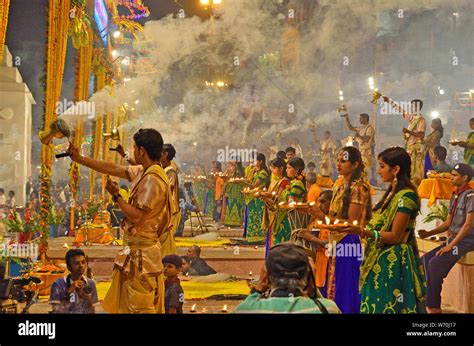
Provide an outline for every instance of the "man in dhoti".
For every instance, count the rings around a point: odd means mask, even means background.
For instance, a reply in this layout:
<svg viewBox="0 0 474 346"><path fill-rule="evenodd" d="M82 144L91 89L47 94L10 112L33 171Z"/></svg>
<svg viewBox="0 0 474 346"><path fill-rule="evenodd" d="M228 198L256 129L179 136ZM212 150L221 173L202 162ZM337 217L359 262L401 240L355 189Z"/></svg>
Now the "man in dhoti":
<svg viewBox="0 0 474 346"><path fill-rule="evenodd" d="M169 144L164 144L163 149L163 153L160 160L161 165L164 169L170 183L170 187L172 195L172 199L175 206L176 213L172 216L170 226L170 231L163 233L160 238L160 242L162 247L162 258L170 254L177 254L177 251L174 238L181 219L181 213L179 201L179 191L178 170L174 161L172 161L176 155L176 151L173 145Z"/></svg>
<svg viewBox="0 0 474 346"><path fill-rule="evenodd" d="M342 115L345 119L348 127L351 131L355 131L355 140L359 143L359 148L367 177L370 182L370 178L371 180L372 167L374 163L374 159L375 131L373 127L369 122L369 115L365 113L360 114L359 120L361 125L360 127L356 127L352 126L349 119L349 115L347 113Z"/></svg>
<svg viewBox="0 0 474 346"><path fill-rule="evenodd" d="M417 99L410 101L410 112L406 111L387 96L382 97L385 102L389 103L393 108L402 113L404 118L408 121L408 127L402 130L404 135L405 147L411 158L411 179L415 185L419 185L424 175L424 170L422 150L422 143L425 135L426 125L426 121L422 116L421 111L423 104L422 100Z"/></svg>
<svg viewBox="0 0 474 346"><path fill-rule="evenodd" d="M337 146L335 142L331 137L330 131L325 131L323 140L321 142L321 153L320 170L320 174L323 176L330 177L332 173L335 161L335 153Z"/></svg>
<svg viewBox="0 0 474 346"><path fill-rule="evenodd" d="M78 149L71 145L69 150L73 161L102 173L126 179L132 182L128 202L119 195L119 186L108 178L106 188L124 214L120 227L124 235L124 247L116 256L111 285L103 303L104 309L111 313L164 313L164 284L161 248L159 240L160 236L169 230L171 218L175 211L168 179L159 162L162 153L163 141L161 134L153 129L141 129L134 136L133 155L136 166L123 166L112 163L81 156Z"/></svg>

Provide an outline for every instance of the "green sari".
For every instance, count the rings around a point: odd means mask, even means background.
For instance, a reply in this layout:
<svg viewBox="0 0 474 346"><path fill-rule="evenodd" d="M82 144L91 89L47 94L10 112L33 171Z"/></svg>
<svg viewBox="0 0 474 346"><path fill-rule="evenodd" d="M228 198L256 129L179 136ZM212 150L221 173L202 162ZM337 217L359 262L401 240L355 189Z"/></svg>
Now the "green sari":
<svg viewBox="0 0 474 346"><path fill-rule="evenodd" d="M254 196L246 195L245 198L245 202L247 206L246 231L246 238L248 242L260 242L265 240L266 232L261 228L265 205L262 200ZM268 186L269 178L268 172L262 169L253 175L250 181L252 185L253 185L259 182L257 186L260 190Z"/></svg>
<svg viewBox="0 0 474 346"><path fill-rule="evenodd" d="M194 191L194 195L196 202L197 206L200 210L204 210L205 204L206 195L207 191L206 192L207 181L205 180L197 180L193 182Z"/></svg>
<svg viewBox="0 0 474 346"><path fill-rule="evenodd" d="M359 284L361 295L361 313L423 313L422 303L426 300L426 283L423 265L420 258L414 233L415 221L419 208L416 195L412 190L404 189L397 193L383 212L379 209L374 214L366 228L371 231L390 232L391 226L397 212L407 213L411 216L406 231L410 233L406 244L391 245L382 243L375 243L372 237L368 239L363 261L360 270L360 277Z"/></svg>
<svg viewBox="0 0 474 346"><path fill-rule="evenodd" d="M291 238L292 229L291 224L289 220L288 214L288 210L284 209L278 209L277 218L275 226L275 244L282 242L289 241ZM289 185L289 189L284 190L281 195L281 199L287 203L291 198L295 202L304 202L306 194L306 190L304 185L302 181L298 179L293 179Z"/></svg>
<svg viewBox="0 0 474 346"><path fill-rule="evenodd" d="M226 198L226 203L224 223L225 226L239 227L243 226L244 217L245 205L244 195L242 191L245 186L244 182L227 182L224 191L224 198Z"/></svg>
<svg viewBox="0 0 474 346"><path fill-rule="evenodd" d="M213 179L212 181L208 181L208 188L206 196L205 215L212 218L214 216L215 202L215 183Z"/></svg>

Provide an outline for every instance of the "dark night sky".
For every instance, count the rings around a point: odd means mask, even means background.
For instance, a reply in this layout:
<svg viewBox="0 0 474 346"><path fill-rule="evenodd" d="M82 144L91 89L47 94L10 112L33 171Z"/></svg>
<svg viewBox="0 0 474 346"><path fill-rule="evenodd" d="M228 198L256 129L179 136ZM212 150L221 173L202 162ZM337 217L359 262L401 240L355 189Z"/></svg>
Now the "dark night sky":
<svg viewBox="0 0 474 346"><path fill-rule="evenodd" d="M40 84L40 79L43 75L45 54L47 12L46 7L48 0L11 0L8 25L6 39L6 43L13 56L20 58L19 71L30 89L37 103L33 108L33 133L35 134L42 125L43 102L44 94ZM180 8L184 8L188 15L198 14L203 16L203 11L199 7L198 0L144 0L145 5L150 7L150 16L144 21L157 20L168 14L177 12ZM73 99L74 71L74 50L69 42L66 60L61 99L65 98L69 100ZM39 159L39 141L34 134L33 139L33 164L37 164Z"/></svg>

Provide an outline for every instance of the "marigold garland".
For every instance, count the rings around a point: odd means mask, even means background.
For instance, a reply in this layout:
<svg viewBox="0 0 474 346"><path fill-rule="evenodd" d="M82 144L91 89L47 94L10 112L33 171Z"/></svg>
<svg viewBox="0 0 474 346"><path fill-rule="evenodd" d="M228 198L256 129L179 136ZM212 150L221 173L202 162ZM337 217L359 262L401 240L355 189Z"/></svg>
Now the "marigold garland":
<svg viewBox="0 0 474 346"><path fill-rule="evenodd" d="M52 122L56 119L56 104L59 100L61 91L66 53L67 45L67 30L69 23L70 0L49 0L48 4L47 31L46 37L47 37L45 61L45 74L44 83L45 91L43 129L48 131ZM50 146L42 145L41 156L41 168L40 179L41 183L40 214L41 218L40 223L40 235L41 250L40 252L42 261L46 263L46 253L48 245L47 240L49 232L47 221L49 214L49 209L51 204L50 185L52 162L52 150Z"/></svg>
<svg viewBox="0 0 474 346"><path fill-rule="evenodd" d="M10 0L0 0L0 63L2 63L4 46L5 41L6 37L6 32L8 24L8 19Z"/></svg>

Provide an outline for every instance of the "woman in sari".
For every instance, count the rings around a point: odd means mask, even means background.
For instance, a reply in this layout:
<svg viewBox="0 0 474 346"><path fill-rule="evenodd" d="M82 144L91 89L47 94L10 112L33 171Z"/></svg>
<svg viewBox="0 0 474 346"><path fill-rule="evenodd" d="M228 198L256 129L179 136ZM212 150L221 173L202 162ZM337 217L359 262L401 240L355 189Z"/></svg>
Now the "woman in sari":
<svg viewBox="0 0 474 346"><path fill-rule="evenodd" d="M222 167L221 162L217 161L213 161L210 176L207 180L207 190L205 202L205 208L203 212L206 216L214 218L216 206L215 193L216 195L216 175L222 172Z"/></svg>
<svg viewBox="0 0 474 346"><path fill-rule="evenodd" d="M265 232L261 227L264 210L264 205L263 201L252 195L247 195L245 198L246 203L244 231L244 236L248 242L260 242L265 240ZM252 174L248 177L250 183L249 187L252 189L256 188L263 189L267 189L269 184L269 173L266 164L265 154L259 153L256 159Z"/></svg>
<svg viewBox="0 0 474 346"><path fill-rule="evenodd" d="M366 227L352 225L340 231L353 235L359 235L368 239L360 274L361 313L423 313L422 305L426 297L426 284L423 266L420 258L414 233L416 216L419 210L420 206L415 186L411 182L411 158L404 149L398 147L384 150L378 157L380 167L379 174L384 182L391 184L379 203L374 208L375 213Z"/></svg>
<svg viewBox="0 0 474 346"><path fill-rule="evenodd" d="M363 251L359 236L354 234L344 234L331 231L328 238L328 243L329 256L324 293L327 299L333 299L343 313L360 313L360 297L358 284ZM333 186L333 194L330 206L329 215L332 222L336 219L352 223L356 220L359 225L364 225L371 215L371 208L370 185L364 173L364 167L359 149L352 147L343 147L338 154L336 167L340 177ZM319 220L323 220L324 215L316 208L311 211Z"/></svg>
<svg viewBox="0 0 474 346"><path fill-rule="evenodd" d="M224 199L225 203L224 224L225 226L242 227L244 219L245 202L243 193L242 191L245 185L243 181L231 181L227 180L224 187ZM229 166L225 174L227 179L238 178L243 178L244 172L240 159L235 161L230 161Z"/></svg>
<svg viewBox="0 0 474 346"><path fill-rule="evenodd" d="M266 243L266 254L270 248L282 241L282 237L279 233L287 233L287 228L289 231L289 223L287 219L284 210L278 208L278 203L284 200L283 195L287 189L289 182L285 175L286 163L282 158L276 158L270 162L270 169L273 177L268 190L268 192L274 195L272 197L258 196L262 200L265 206L263 214L261 229L267 232Z"/></svg>
<svg viewBox="0 0 474 346"><path fill-rule="evenodd" d="M427 172L434 169L433 163L435 162L434 148L440 145L440 141L443 136L444 129L442 125L441 119L437 118L432 120L431 125L431 131L429 135L425 139L423 156L425 160L424 169L424 178L428 177L427 176Z"/></svg>

